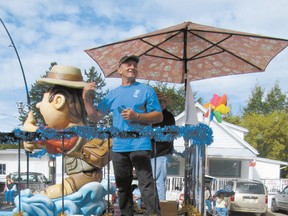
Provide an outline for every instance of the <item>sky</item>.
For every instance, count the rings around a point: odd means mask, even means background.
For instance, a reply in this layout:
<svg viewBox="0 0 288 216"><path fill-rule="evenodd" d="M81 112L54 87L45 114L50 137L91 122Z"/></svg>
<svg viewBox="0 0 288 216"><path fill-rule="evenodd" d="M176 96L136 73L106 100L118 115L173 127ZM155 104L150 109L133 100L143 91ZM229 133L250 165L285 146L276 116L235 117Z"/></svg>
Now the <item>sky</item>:
<svg viewBox="0 0 288 216"><path fill-rule="evenodd" d="M64 65L72 65L78 67L83 71L95 66L96 70L101 71L96 62L87 55L84 50L118 41L188 21L205 25L279 38L288 39L288 0L243 0L239 1L223 0L144 0L140 1L128 0L86 0L82 1L60 0L15 0L11 1L0 1L0 17L11 36L22 64L23 71L5 28L0 24L0 132L9 132L22 126L18 119L19 114L16 104L21 101L27 106L27 97L24 77L29 91L31 87L49 68L52 61ZM265 72L208 79L191 82L192 89L201 97L208 102L214 94L222 95L228 94L228 104L231 108L232 114L238 114L242 107L246 105L252 90L256 84L262 86L267 93L277 81L282 91L287 93L288 87L288 47L270 62ZM120 84L119 79L106 78L107 88L113 88Z"/></svg>

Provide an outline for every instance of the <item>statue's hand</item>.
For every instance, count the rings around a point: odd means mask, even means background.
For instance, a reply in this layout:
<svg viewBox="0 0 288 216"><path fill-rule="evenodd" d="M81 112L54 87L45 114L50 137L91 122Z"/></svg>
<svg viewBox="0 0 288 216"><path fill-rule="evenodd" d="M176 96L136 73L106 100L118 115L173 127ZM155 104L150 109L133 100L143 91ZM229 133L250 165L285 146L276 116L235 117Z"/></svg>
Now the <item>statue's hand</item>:
<svg viewBox="0 0 288 216"><path fill-rule="evenodd" d="M29 132L34 132L39 128L36 126L36 122L33 115L32 111L30 111L27 118L24 123L23 126L23 130Z"/></svg>
<svg viewBox="0 0 288 216"><path fill-rule="evenodd" d="M37 143L33 142L27 142L25 141L23 142L25 150L29 152L33 152L36 147L37 147Z"/></svg>

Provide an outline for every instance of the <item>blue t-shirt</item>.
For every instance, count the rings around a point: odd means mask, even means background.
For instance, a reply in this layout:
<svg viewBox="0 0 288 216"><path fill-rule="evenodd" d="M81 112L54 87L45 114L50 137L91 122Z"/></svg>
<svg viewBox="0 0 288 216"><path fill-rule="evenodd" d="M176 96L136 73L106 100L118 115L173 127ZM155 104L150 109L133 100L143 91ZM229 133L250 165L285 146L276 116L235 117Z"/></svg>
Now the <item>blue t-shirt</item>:
<svg viewBox="0 0 288 216"><path fill-rule="evenodd" d="M152 87L138 82L136 82L129 86L120 86L110 91L100 103L98 107L98 111L106 115L112 112L113 120L113 126L117 128L122 131L133 130L134 126L138 128L142 126L147 126L147 124L126 120L121 116L122 108L131 108L136 112L140 114L154 111L158 112L162 112L156 93ZM151 137L140 137L138 138L113 138L113 144L112 151L117 152L127 152L141 150L151 150Z"/></svg>

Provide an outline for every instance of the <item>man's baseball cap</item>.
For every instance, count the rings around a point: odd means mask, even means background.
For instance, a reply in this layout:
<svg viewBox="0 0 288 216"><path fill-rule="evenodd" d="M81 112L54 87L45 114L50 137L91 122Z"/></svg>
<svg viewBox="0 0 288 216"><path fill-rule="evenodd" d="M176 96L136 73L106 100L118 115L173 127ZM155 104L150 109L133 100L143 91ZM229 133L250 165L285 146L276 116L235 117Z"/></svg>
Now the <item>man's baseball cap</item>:
<svg viewBox="0 0 288 216"><path fill-rule="evenodd" d="M140 62L139 61L139 57L135 55L126 55L122 57L119 62L119 66L123 63L129 60L130 59L131 59L137 62L136 63Z"/></svg>

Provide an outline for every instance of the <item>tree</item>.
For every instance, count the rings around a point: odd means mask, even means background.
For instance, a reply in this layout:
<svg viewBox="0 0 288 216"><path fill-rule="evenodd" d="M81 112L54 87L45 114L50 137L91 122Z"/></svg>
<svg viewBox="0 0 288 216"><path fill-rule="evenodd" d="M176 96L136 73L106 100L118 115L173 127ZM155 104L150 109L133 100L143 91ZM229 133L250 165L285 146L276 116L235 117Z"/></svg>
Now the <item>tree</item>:
<svg viewBox="0 0 288 216"><path fill-rule="evenodd" d="M280 111L275 111L269 114L261 115L254 113L248 114L244 116L241 125L249 130L249 133L245 136L245 140L258 150L260 157L268 158L276 160L288 161L288 135L287 131L288 127L288 113L284 110Z"/></svg>
<svg viewBox="0 0 288 216"><path fill-rule="evenodd" d="M252 91L251 96L250 96L246 107L243 108L243 116L253 113L262 114L267 114L277 110L279 111L287 109L288 105L286 94L287 93L283 93L280 88L278 82L275 82L274 86L267 94L265 98L264 97L264 90L261 86L257 85L255 87Z"/></svg>
<svg viewBox="0 0 288 216"><path fill-rule="evenodd" d="M255 87L252 91L248 101L247 106L243 108L243 116L226 116L225 120L231 123L247 128L249 132L244 139L256 149L258 150L260 157L268 158L277 160L286 161L288 160L288 125L287 100L286 93L283 93L280 88L278 82L275 82L274 86L267 94L264 98L264 90L261 86L257 85ZM282 176L288 177L288 169L282 171Z"/></svg>
<svg viewBox="0 0 288 216"><path fill-rule="evenodd" d="M264 113L270 113L276 110L278 111L287 110L287 100L286 93L282 93L281 88L280 90L279 84L277 81L274 85L274 86L268 93L265 100L264 107Z"/></svg>
<svg viewBox="0 0 288 216"><path fill-rule="evenodd" d="M243 115L239 120L240 125L248 129L249 133L245 136L245 140L258 150L260 157L263 157L277 160L286 161L288 160L288 133L287 135L288 125L287 100L286 93L283 93L280 88L278 82L275 82L274 86L267 94L264 99L264 89L258 85L256 85L252 92L247 105L243 110ZM288 175L288 170L286 169L286 175Z"/></svg>
<svg viewBox="0 0 288 216"><path fill-rule="evenodd" d="M243 108L242 112L244 116L251 113L262 114L264 111L264 105L263 100L264 94L264 90L260 85L259 87L258 83L252 91L251 95L248 100L247 106Z"/></svg>
<svg viewBox="0 0 288 216"><path fill-rule="evenodd" d="M86 82L95 82L96 84L96 88L95 92L92 92L90 93L94 103L94 106L97 107L99 103L108 92L108 90L107 89L104 93L102 89L106 86L106 82L105 81L102 74L98 73L95 69L95 67L91 67L89 70L89 71L84 70L84 74L88 77L87 78ZM97 126L104 127L110 127L112 124L112 116L111 114L107 116L106 116L101 120L97 123ZM88 125L92 126L93 125L92 121L89 121L89 118L88 121Z"/></svg>
<svg viewBox="0 0 288 216"><path fill-rule="evenodd" d="M236 116L229 114L228 114L224 116L223 119L224 120L227 122L228 122L235 125L240 125L242 121L242 120L241 116Z"/></svg>
<svg viewBox="0 0 288 216"><path fill-rule="evenodd" d="M94 104L97 105L107 93L108 91L107 89L104 93L102 89L106 86L106 83L102 75L103 74L98 73L95 69L96 68L92 66L89 70L90 71L84 70L84 74L88 77L87 78L86 82L95 82L96 84L96 88L95 92L91 92L91 95L94 101Z"/></svg>

